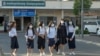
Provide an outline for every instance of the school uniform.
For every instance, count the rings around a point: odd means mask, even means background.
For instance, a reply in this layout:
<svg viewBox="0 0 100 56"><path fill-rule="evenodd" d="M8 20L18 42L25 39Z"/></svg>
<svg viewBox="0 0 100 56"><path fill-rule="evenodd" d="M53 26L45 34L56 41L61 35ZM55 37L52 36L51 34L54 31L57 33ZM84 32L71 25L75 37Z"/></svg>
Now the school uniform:
<svg viewBox="0 0 100 56"><path fill-rule="evenodd" d="M46 35L45 34L46 30L44 27L41 27L37 28L38 35L39 33L37 43L38 45L38 49L42 49L41 48L45 49L45 36L44 37L43 39L41 36L39 36L40 35Z"/></svg>
<svg viewBox="0 0 100 56"><path fill-rule="evenodd" d="M64 24L60 26L57 30L57 34L58 42L61 44L66 44L67 42L66 38L67 38L66 26Z"/></svg>
<svg viewBox="0 0 100 56"><path fill-rule="evenodd" d="M73 49L76 48L75 43L75 28L72 26L68 26L68 43L69 49ZM73 40L71 42L70 39L73 38Z"/></svg>
<svg viewBox="0 0 100 56"><path fill-rule="evenodd" d="M47 31L47 35L49 42L48 46L53 47L51 46L55 45L55 39L57 32L56 31L56 27L48 27Z"/></svg>
<svg viewBox="0 0 100 56"><path fill-rule="evenodd" d="M34 48L34 42L35 34L33 30L32 29L28 29L26 33L27 46L27 48ZM32 38L32 39L31 40L31 38Z"/></svg>
<svg viewBox="0 0 100 56"><path fill-rule="evenodd" d="M17 38L17 33L16 28L12 28L9 32L9 36L11 39L11 49L18 49L19 47L19 46Z"/></svg>

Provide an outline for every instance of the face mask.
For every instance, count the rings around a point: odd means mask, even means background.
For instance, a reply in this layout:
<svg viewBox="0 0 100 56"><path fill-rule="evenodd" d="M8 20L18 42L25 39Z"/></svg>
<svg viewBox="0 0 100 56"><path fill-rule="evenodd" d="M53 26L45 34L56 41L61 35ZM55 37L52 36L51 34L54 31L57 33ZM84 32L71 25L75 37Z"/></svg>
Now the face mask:
<svg viewBox="0 0 100 56"><path fill-rule="evenodd" d="M69 24L72 25L72 22L70 20Z"/></svg>
<svg viewBox="0 0 100 56"><path fill-rule="evenodd" d="M50 25L53 27L54 27L54 24Z"/></svg>
<svg viewBox="0 0 100 56"><path fill-rule="evenodd" d="M29 26L29 28L32 28L34 26Z"/></svg>
<svg viewBox="0 0 100 56"><path fill-rule="evenodd" d="M44 27L46 25L43 24L42 26Z"/></svg>
<svg viewBox="0 0 100 56"><path fill-rule="evenodd" d="M63 22L65 21L61 21L61 24L65 23Z"/></svg>

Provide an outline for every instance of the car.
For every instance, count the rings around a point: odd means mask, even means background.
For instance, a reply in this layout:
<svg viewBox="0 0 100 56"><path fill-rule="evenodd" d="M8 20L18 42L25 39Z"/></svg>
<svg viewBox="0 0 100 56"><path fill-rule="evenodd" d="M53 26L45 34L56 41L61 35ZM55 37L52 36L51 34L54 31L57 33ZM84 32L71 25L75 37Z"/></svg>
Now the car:
<svg viewBox="0 0 100 56"><path fill-rule="evenodd" d="M100 36L100 26L97 31L97 35Z"/></svg>
<svg viewBox="0 0 100 56"><path fill-rule="evenodd" d="M100 20L84 20L84 30L86 30L91 33L97 33L98 30L100 26Z"/></svg>

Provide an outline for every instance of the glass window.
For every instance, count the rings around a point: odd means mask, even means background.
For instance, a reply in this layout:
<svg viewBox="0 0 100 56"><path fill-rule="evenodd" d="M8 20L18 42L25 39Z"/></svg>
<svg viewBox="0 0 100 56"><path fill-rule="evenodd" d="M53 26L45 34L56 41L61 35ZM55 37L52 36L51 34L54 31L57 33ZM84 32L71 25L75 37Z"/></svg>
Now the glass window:
<svg viewBox="0 0 100 56"><path fill-rule="evenodd" d="M57 17L51 16L40 16L39 21L40 21L44 22L45 26L49 26L48 25L50 21L54 21L54 22L57 26Z"/></svg>
<svg viewBox="0 0 100 56"><path fill-rule="evenodd" d="M85 25L97 25L97 23L95 22L84 22Z"/></svg>
<svg viewBox="0 0 100 56"><path fill-rule="evenodd" d="M4 18L5 17L0 17L0 26L3 26Z"/></svg>
<svg viewBox="0 0 100 56"><path fill-rule="evenodd" d="M100 21L98 21L99 26L100 25Z"/></svg>

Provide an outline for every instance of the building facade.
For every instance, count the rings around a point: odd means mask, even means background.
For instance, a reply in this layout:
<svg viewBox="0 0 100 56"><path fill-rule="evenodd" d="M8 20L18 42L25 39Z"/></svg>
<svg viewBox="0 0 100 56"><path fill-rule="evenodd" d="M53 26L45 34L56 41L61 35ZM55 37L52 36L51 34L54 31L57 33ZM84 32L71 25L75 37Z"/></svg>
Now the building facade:
<svg viewBox="0 0 100 56"><path fill-rule="evenodd" d="M69 0L0 0L0 25L2 26L3 21L5 20L9 22L10 21L14 21L14 19L17 23L17 30L23 31L26 27L27 23L31 22L34 23L36 16L35 18L36 13L39 19L39 21L42 21L46 24L44 25L48 25L49 21L53 20L57 25L59 24L60 20L61 19L69 17L71 17L72 20L73 18L74 20L75 16L73 13L73 7L74 1L72 0L67 1ZM94 0L92 5L91 8L90 13L88 13L92 15L90 16L100 16L100 6L96 6L99 5L100 5L100 1L98 0Z"/></svg>

